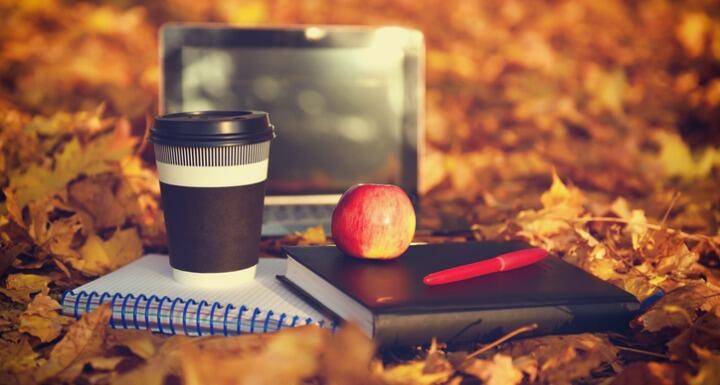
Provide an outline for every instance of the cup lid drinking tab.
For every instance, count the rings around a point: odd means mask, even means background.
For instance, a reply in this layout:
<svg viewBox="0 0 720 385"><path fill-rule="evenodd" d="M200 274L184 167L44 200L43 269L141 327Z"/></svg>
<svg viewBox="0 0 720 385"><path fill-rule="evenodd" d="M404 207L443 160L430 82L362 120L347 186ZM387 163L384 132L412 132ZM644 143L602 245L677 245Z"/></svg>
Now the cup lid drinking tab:
<svg viewBox="0 0 720 385"><path fill-rule="evenodd" d="M274 127L270 122L268 112L247 110L245 111L205 111L173 113L157 117L150 133L150 141L154 143L174 146L209 147L257 143L272 140L275 136Z"/></svg>

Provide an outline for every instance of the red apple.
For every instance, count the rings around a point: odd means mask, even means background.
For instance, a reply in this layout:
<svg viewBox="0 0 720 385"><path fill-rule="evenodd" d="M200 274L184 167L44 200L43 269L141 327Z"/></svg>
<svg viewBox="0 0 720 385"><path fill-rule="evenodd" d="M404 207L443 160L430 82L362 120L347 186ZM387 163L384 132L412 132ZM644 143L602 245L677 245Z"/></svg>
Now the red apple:
<svg viewBox="0 0 720 385"><path fill-rule="evenodd" d="M398 186L381 184L358 184L351 187L343 194L333 212L331 226L332 236L338 248L347 254L358 258L379 259L389 259L398 257L407 249L413 238L416 224L416 218L413 206L407 194Z"/></svg>

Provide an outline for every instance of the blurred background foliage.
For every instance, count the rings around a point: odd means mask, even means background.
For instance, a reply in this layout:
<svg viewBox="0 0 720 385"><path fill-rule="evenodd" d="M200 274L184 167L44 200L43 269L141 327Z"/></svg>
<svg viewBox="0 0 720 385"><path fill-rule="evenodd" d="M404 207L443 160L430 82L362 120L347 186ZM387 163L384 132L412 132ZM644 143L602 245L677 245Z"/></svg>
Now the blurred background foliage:
<svg viewBox="0 0 720 385"><path fill-rule="evenodd" d="M495 222L520 209L537 204L537 196L549 185L551 168L580 187L609 197L621 195L640 202L651 214L661 215L671 198L666 188L683 189L691 179L692 191L679 200L679 209L692 204L691 194L709 194L717 185L718 174L720 134L720 8L713 0L579 1L380 1L376 0L302 1L287 0L209 1L169 0L150 2L116 0L103 2L47 0L0 1L3 27L0 31L0 109L26 115L93 110L104 102L106 115L127 117L137 135L144 132L147 118L156 115L159 77L157 27L171 21L230 23L243 26L302 24L346 24L399 25L422 29L427 41L427 98L426 149L422 166L422 190L431 198L425 200L427 213L445 212L454 222L426 215L427 226L465 227L471 223ZM717 199L702 199L713 207L689 208L707 216L693 224L716 232L718 219L706 215L717 208ZM13 169L23 159L5 158L3 169Z"/></svg>
<svg viewBox="0 0 720 385"><path fill-rule="evenodd" d="M546 383L662 383L716 384L720 365L720 270L720 4L715 0L604 0L470 1L390 0L143 1L0 0L0 281L0 383L74 382L91 383L232 383L251 378L319 378L331 383L425 383L456 383L469 378L493 384ZM205 360L196 360L204 338L182 348L182 337L167 338L107 329L108 308L102 308L78 322L59 314L58 294L122 266L149 251L165 251L165 231L151 152L144 139L158 103L158 28L165 22L229 22L239 26L306 24L400 25L423 30L427 44L427 96L424 150L421 164L422 226L465 230L445 237L419 234L415 240L435 242L480 239L524 239L644 299L661 290L668 294L633 322L633 335L587 334L522 339L461 361L462 350L447 354L436 346L387 359L391 366L371 365L372 343L358 333L331 339L314 328L271 335L213 340ZM278 254L281 245L326 243L330 241L320 227L262 243L263 252ZM277 359L293 364L277 372ZM298 344L315 334L313 347Z"/></svg>

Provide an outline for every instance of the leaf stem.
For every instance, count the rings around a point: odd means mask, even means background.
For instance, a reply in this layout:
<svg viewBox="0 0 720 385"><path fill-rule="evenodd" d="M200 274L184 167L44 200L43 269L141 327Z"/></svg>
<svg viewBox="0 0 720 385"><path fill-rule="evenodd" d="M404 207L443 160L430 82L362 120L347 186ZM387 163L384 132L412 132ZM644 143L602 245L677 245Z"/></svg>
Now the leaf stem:
<svg viewBox="0 0 720 385"><path fill-rule="evenodd" d="M532 331L538 328L538 324L534 323L532 324L523 326L516 329L510 332L504 336L500 338L489 344L483 346L466 357L465 360L475 357L483 353L488 351L497 346L519 334Z"/></svg>
<svg viewBox="0 0 720 385"><path fill-rule="evenodd" d="M663 354L653 352L640 349L633 348L622 346L615 345L616 349L632 352L646 355L665 359L669 359L669 357Z"/></svg>

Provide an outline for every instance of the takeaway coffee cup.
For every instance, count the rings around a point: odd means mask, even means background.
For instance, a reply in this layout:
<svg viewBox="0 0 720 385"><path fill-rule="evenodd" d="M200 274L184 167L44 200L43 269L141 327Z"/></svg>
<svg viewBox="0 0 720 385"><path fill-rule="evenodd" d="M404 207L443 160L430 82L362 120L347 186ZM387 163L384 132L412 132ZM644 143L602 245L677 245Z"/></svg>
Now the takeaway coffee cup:
<svg viewBox="0 0 720 385"><path fill-rule="evenodd" d="M150 138L154 146L169 245L170 262L175 280L181 283L198 286L221 287L233 286L253 279L258 259L263 207L270 143L275 133L267 113L259 111L206 111L169 114L156 118Z"/></svg>

